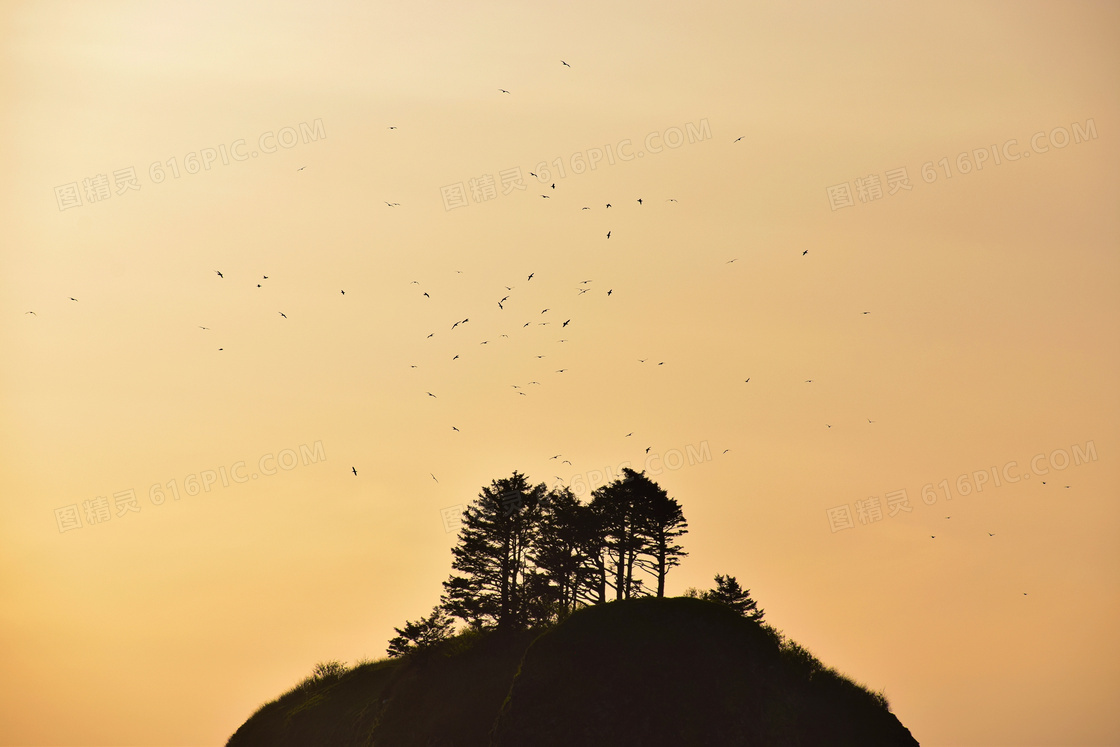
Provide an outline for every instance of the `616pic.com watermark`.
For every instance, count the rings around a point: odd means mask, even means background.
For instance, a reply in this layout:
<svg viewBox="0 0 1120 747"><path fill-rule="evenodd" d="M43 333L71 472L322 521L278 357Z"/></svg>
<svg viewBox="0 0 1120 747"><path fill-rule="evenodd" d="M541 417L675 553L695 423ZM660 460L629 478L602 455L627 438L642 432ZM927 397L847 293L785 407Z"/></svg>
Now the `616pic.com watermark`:
<svg viewBox="0 0 1120 747"><path fill-rule="evenodd" d="M571 153L566 160L560 156L550 161L540 161L528 174L541 184L552 187L571 173L576 175L595 170L601 162L611 165L662 152L666 148L675 149L686 143L701 141L712 137L708 120L704 117L697 125L687 122L684 129L674 127L648 133L641 142L643 148L635 151L633 141L628 138L618 142ZM470 205L469 192L476 204L498 197L498 186L492 174L483 174L464 182L460 182L440 187L445 211ZM514 191L524 191L526 187L521 166L497 171L503 197Z"/></svg>
<svg viewBox="0 0 1120 747"><path fill-rule="evenodd" d="M154 506L163 505L169 496L177 502L183 493L192 497L211 490L220 478L222 487L229 487L231 483L245 483L263 476L272 476L281 471L290 471L300 464L305 466L326 460L323 442L317 441L309 447L305 444L299 446L299 451L288 449L262 455L256 462L257 472L249 473L246 461L235 462L228 470L223 466L215 470L209 469L186 475L181 488L176 479L151 484L147 492L149 503ZM83 515L87 526L103 523L115 518L121 519L132 513L141 512L140 500L135 489L130 488L112 494L113 504L104 495L54 509L56 523L59 533L82 528Z"/></svg>
<svg viewBox="0 0 1120 747"><path fill-rule="evenodd" d="M1032 152L1040 154L1048 152L1051 148L1062 149L1072 143L1077 144L1098 138L1094 119L1088 118L1083 126L1077 122L1072 123L1069 129L1061 126L1053 128L1050 132L1038 131L1029 140L1030 149L1020 149L1017 139L1006 140L1001 146L996 144L959 153L952 161L949 156L925 162L919 170L923 182L930 184L942 177L950 180L955 174L960 175L982 170L986 163L996 166L1031 156ZM884 185L876 172L863 177L825 188L831 211L854 206L857 198L863 204L884 198ZM909 191L913 189L906 166L885 171L887 196L891 196L902 190Z"/></svg>
<svg viewBox="0 0 1120 747"><path fill-rule="evenodd" d="M1000 468L996 466L962 474L952 481L948 478L925 484L919 492L924 505L934 505L943 496L946 501L952 500L954 490L959 497L982 493L986 486L994 490L1006 483L1015 483L1035 477L1041 477L1099 459L1094 441L1090 440L1083 446L1074 444L1069 451L1059 448L1050 452L1036 454L1028 462L1030 471L1020 471L1016 460L1009 461ZM883 501L876 495L855 502L856 511L854 519L850 503L826 509L826 514L831 532L854 528L856 519L864 525L880 521L884 518ZM889 518L901 512L909 513L913 510L905 488L884 494Z"/></svg>
<svg viewBox="0 0 1120 747"><path fill-rule="evenodd" d="M326 137L322 119L316 119L310 126L305 122L299 123L298 128L288 127L262 133L256 140L257 149L250 151L245 139L236 139L227 147L224 143L213 147L208 147L187 153L182 160L182 171L178 160L173 156L165 161L155 161L149 165L147 173L152 184L160 184L169 178L178 179L183 173L196 174L203 170L209 171L219 157L223 165L230 165L231 160L237 162L276 152L280 148L289 149L301 142L306 144ZM121 196L130 191L139 190L141 186L135 167L111 170L113 184L105 173L99 173L81 180L54 187L58 210L62 211L83 205L82 196L91 204L109 199L115 194Z"/></svg>

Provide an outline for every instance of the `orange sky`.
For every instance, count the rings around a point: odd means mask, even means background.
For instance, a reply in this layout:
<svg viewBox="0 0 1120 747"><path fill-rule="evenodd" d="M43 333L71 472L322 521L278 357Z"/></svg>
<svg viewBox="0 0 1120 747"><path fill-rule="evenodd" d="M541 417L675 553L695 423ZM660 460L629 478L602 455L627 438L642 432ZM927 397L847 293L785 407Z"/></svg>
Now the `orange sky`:
<svg viewBox="0 0 1120 747"><path fill-rule="evenodd" d="M0 745L193 745L222 743L255 708L293 685L321 659L381 658L394 626L429 612L451 567L444 509L472 501L480 486L519 469L536 481L602 482L604 468L645 467L685 509L689 557L667 580L673 595L729 572L750 588L771 621L826 662L885 695L922 745L1105 745L1120 742L1120 566L1117 549L1120 429L1118 101L1120 9L1108 3L751 4L537 3L49 3L0 6L4 242L0 246ZM846 505L853 525L833 532L828 512ZM460 184L467 203L447 210L445 189ZM888 494L901 489L911 510L888 511Z"/></svg>

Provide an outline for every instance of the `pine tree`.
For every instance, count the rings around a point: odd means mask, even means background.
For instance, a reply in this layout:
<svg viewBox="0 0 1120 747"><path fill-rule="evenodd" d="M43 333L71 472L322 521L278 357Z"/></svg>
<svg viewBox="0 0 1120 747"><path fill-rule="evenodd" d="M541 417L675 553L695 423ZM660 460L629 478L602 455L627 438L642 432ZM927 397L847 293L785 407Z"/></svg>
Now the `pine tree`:
<svg viewBox="0 0 1120 747"><path fill-rule="evenodd" d="M530 572L529 551L536 534L547 489L543 483L531 487L523 474L514 471L510 478L496 480L481 490L476 501L465 512L457 546L453 548L453 568L463 575L452 575L444 583L445 593L443 603L449 613L475 627L520 628L526 626L529 607L525 582Z"/></svg>
<svg viewBox="0 0 1120 747"><path fill-rule="evenodd" d="M726 605L741 615L757 622L763 622L764 610L758 608L756 602L751 598L749 589L743 590L734 576L725 576L717 574L715 578L717 587L704 593L703 598Z"/></svg>
<svg viewBox="0 0 1120 747"><path fill-rule="evenodd" d="M424 617L415 622L407 621L403 628L393 628L398 635L389 642L387 652L388 656L395 658L403 656L413 651L427 647L452 636L454 627L453 621L442 606L437 605L428 617Z"/></svg>

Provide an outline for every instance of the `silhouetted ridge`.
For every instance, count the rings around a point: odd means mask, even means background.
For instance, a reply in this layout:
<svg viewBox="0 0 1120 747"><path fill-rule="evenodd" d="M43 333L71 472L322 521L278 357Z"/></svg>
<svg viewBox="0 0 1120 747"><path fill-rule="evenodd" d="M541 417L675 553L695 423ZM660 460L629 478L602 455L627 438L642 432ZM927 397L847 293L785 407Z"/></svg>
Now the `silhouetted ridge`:
<svg viewBox="0 0 1120 747"><path fill-rule="evenodd" d="M641 598L581 608L548 631L467 632L404 657L363 665L340 675L305 684L258 710L229 740L228 747L329 745L333 747L498 747L688 746L750 745L887 747L917 744L880 697L842 677L778 633L715 602L689 598Z"/></svg>

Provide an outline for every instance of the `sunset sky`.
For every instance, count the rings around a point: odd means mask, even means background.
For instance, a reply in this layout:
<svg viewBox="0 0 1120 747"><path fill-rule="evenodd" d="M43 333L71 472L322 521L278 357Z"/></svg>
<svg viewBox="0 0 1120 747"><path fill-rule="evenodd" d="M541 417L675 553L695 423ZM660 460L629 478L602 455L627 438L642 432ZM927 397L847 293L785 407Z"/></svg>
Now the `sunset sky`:
<svg viewBox="0 0 1120 747"><path fill-rule="evenodd" d="M921 745L1117 745L1120 736L1120 145L1120 6L1114 3L369 3L214 2L11 2L0 5L0 220L0 745L216 745L323 660L381 659L394 627L430 611L450 570L455 508L516 468L535 482L593 488L628 465L646 470L685 510L687 559L667 578L670 595L735 574L777 628L853 679L882 692Z"/></svg>

